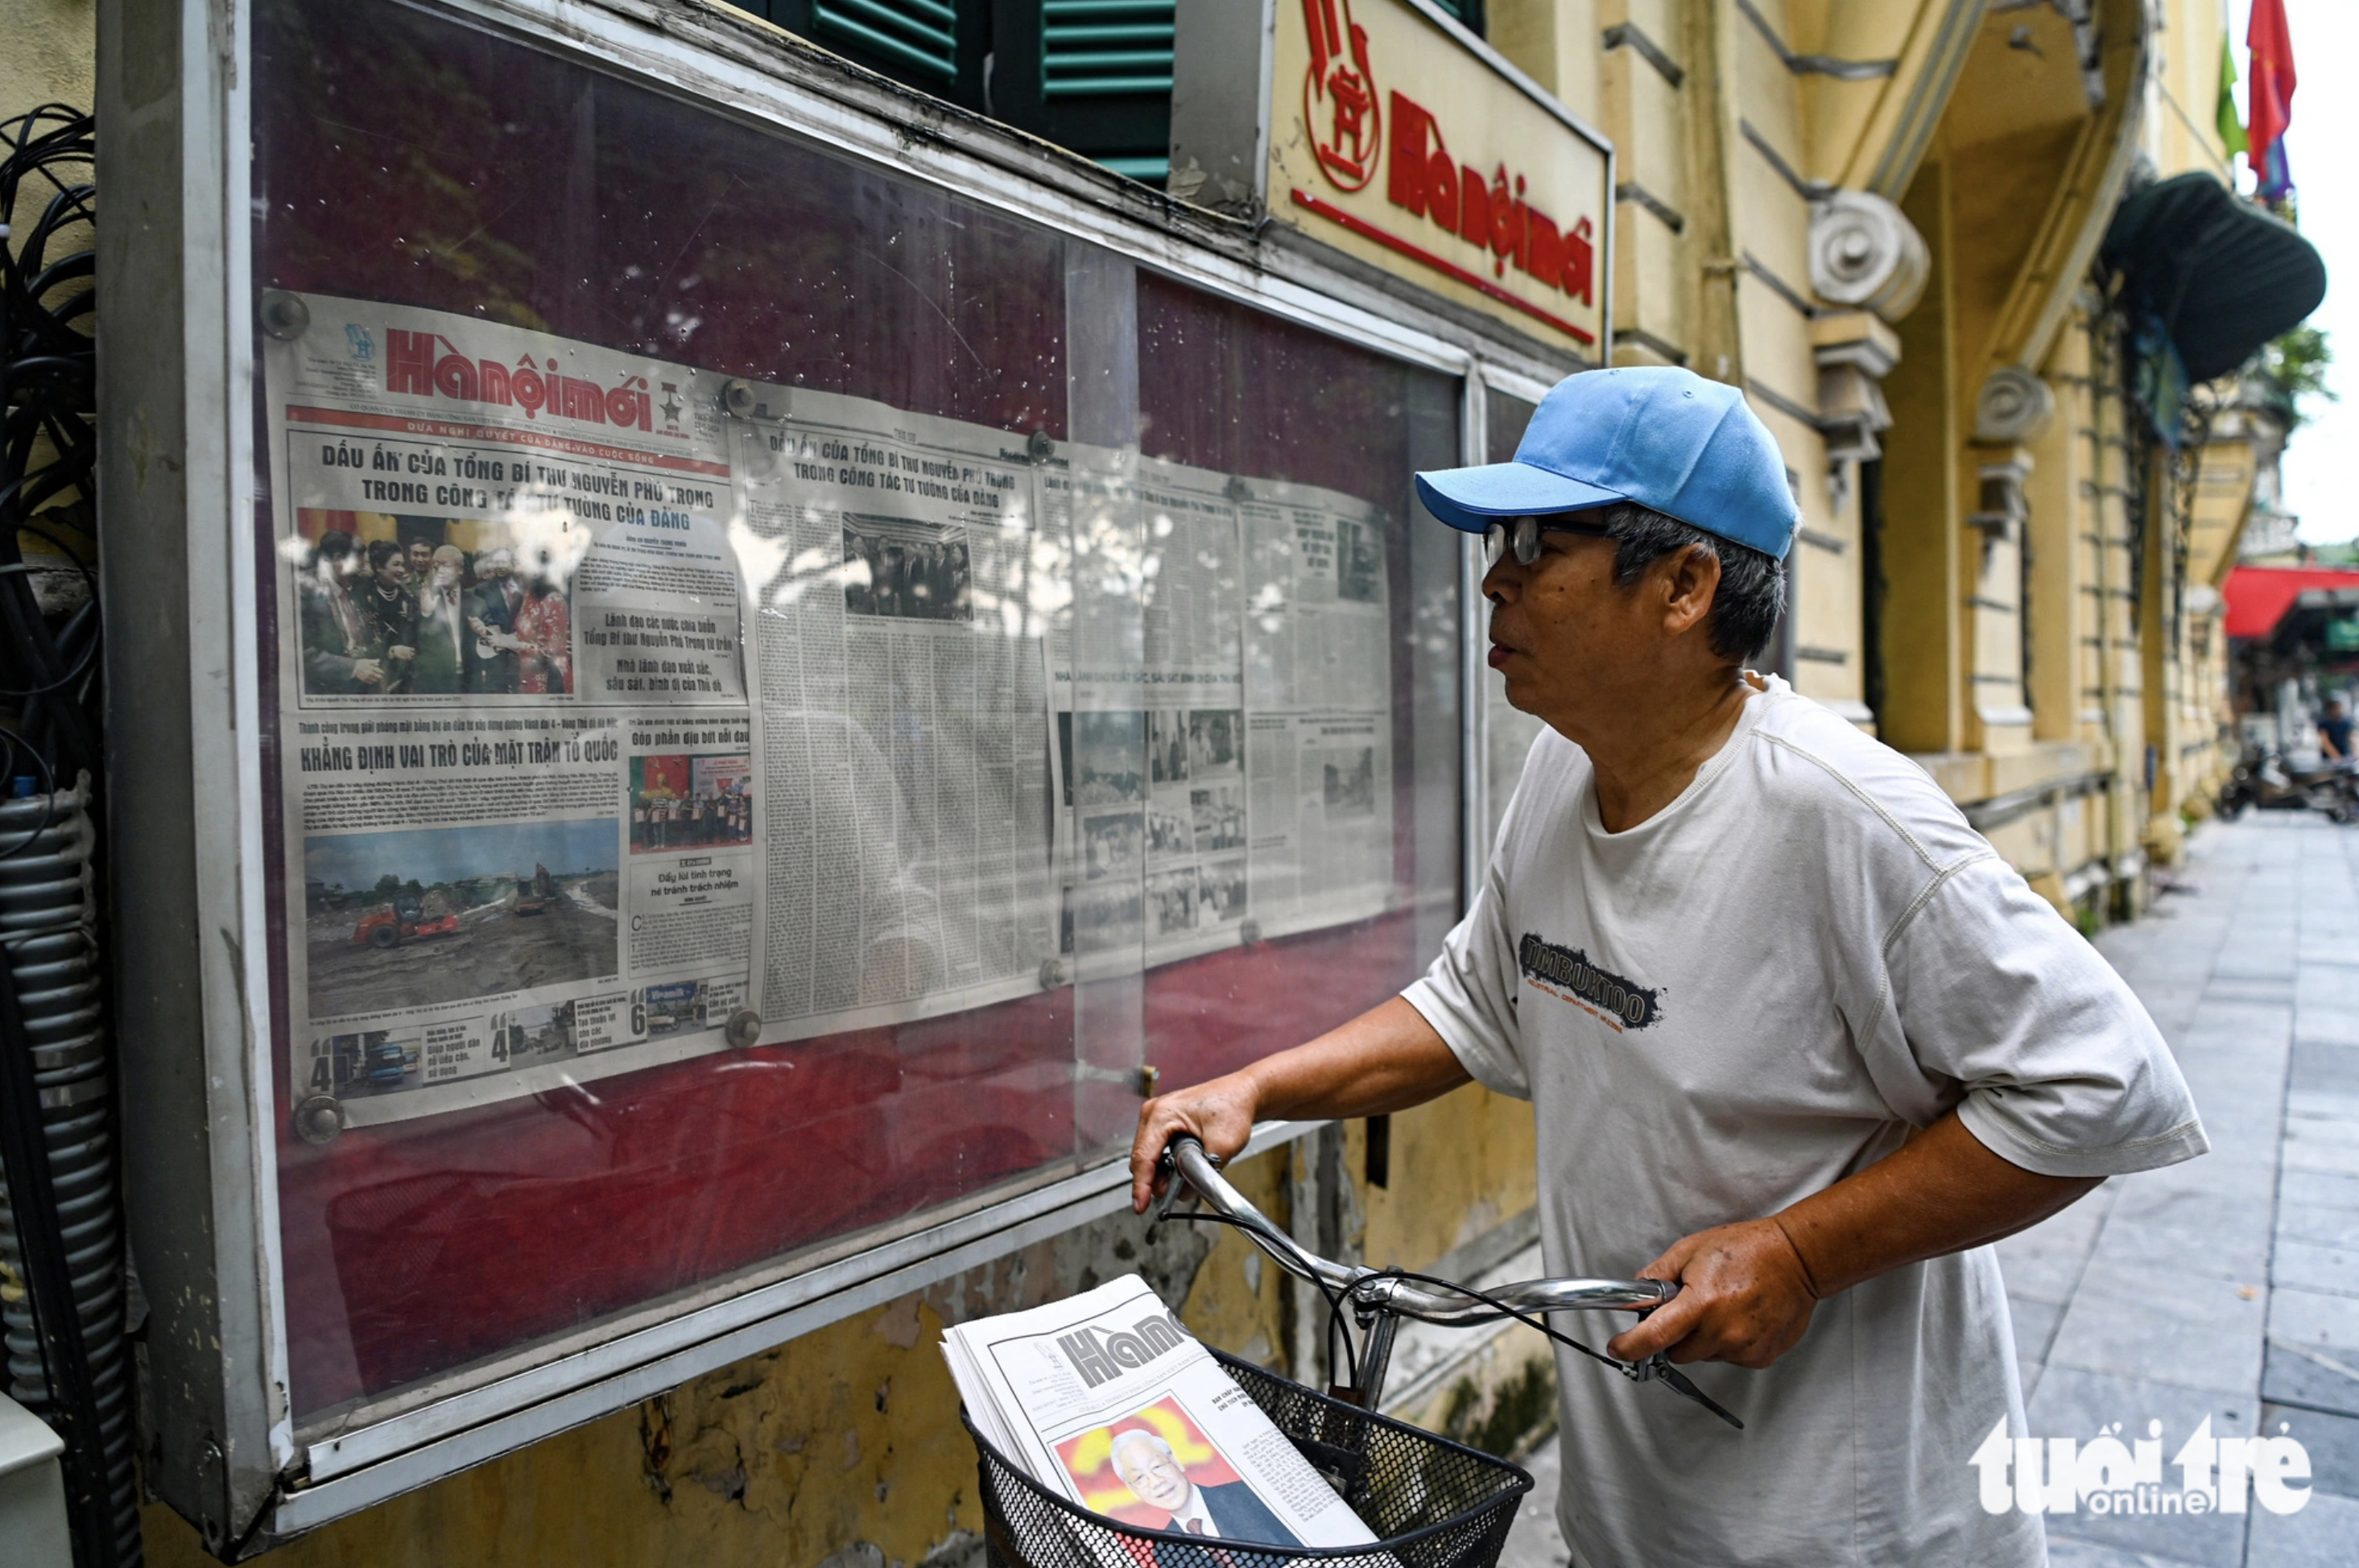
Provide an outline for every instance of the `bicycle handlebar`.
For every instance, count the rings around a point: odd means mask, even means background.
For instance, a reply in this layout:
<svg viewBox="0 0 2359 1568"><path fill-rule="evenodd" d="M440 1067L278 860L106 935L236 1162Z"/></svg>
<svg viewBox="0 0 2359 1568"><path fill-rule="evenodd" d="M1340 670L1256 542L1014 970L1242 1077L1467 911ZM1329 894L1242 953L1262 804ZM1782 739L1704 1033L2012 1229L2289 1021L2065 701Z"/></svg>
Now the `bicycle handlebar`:
<svg viewBox="0 0 2359 1568"><path fill-rule="evenodd" d="M1453 1325L1488 1322L1512 1315L1505 1307L1469 1296L1440 1292L1377 1271L1337 1263L1307 1251L1231 1184L1199 1140L1183 1132L1169 1140L1163 1155L1164 1168L1177 1173L1157 1214L1167 1211L1182 1180L1215 1212L1234 1222L1283 1268L1330 1291L1349 1293L1355 1302L1430 1323ZM1680 1292L1677 1281L1565 1278L1526 1281L1486 1291L1484 1294L1504 1304L1535 1314L1576 1310L1647 1310L1664 1304Z"/></svg>

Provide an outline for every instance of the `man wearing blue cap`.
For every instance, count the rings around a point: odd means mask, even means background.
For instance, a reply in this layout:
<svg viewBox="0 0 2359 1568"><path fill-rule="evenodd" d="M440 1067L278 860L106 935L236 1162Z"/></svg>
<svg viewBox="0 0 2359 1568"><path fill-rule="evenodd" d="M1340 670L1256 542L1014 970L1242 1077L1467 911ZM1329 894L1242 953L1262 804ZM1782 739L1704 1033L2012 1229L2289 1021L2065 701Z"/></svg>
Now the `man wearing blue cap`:
<svg viewBox="0 0 2359 1568"><path fill-rule="evenodd" d="M1144 1107L1133 1158L1135 1204L1145 1208L1168 1138L1190 1130L1220 1155L1241 1149L1256 1119L1356 1117L1404 1109L1472 1079L1536 1103L1542 1245L1550 1274L1679 1280L1680 1293L1608 1345L1625 1362L1666 1353L1742 1430L1697 1403L1613 1385L1560 1349L1563 1531L1583 1568L1721 1564L2041 1563L2039 1518L1983 1507L1971 1458L1995 1431L2026 1435L2011 1328L1992 1242L2063 1208L2108 1175L2188 1160L2208 1147L2183 1080L2148 1017L2117 976L1990 848L1922 770L1828 710L1743 667L1776 625L1797 511L1775 441L1734 390L1674 369L1618 369L1570 377L1544 399L1513 462L1418 476L1419 495L1442 523L1485 536L1492 654L1510 703L1544 719L1472 908L1426 975L1400 996L1314 1042Z"/></svg>

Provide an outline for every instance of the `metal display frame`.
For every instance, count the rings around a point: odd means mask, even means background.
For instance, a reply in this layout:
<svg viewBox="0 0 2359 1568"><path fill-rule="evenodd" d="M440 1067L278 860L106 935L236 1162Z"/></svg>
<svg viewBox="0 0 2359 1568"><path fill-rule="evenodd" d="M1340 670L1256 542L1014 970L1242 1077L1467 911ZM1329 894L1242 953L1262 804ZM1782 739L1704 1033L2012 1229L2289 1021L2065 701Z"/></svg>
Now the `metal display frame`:
<svg viewBox="0 0 2359 1568"><path fill-rule="evenodd" d="M107 629L113 913L131 1233L149 1307L149 1486L199 1526L208 1549L232 1559L614 1411L719 1367L1103 1215L1126 1201L1127 1172L1114 1161L1062 1175L751 1290L721 1283L636 1326L608 1319L569 1353L519 1353L512 1373L450 1375L403 1390L400 1411L315 1441L297 1433L289 1402L274 1123L260 664L256 362L252 348L251 8L197 0L100 0L98 95L110 218L100 232L103 600ZM1586 362L1301 239L1268 245L1256 224L1187 207L1071 155L871 75L737 11L700 0L417 0L419 4L647 89L1044 226L1224 298L1462 382L1462 458L1483 461L1484 385L1529 395ZM1466 540L1462 574L1462 900L1485 858L1479 542ZM1611 361L1612 206L1605 211L1603 363ZM1254 1152L1285 1144L1310 1124L1274 1123L1256 1130Z"/></svg>

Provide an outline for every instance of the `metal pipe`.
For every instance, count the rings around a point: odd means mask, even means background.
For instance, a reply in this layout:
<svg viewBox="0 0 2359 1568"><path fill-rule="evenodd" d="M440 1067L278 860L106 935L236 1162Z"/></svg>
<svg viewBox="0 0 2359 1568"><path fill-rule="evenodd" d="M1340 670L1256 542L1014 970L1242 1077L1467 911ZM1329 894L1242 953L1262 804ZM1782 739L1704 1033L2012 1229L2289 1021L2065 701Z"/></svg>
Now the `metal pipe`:
<svg viewBox="0 0 2359 1568"><path fill-rule="evenodd" d="M1573 1310L1644 1310L1661 1305L1679 1293L1678 1282L1646 1280L1545 1279L1508 1284L1484 1292L1503 1305L1428 1287L1373 1270L1336 1263L1306 1251L1227 1181L1199 1141L1184 1136L1172 1140L1166 1155L1180 1177L1214 1210L1238 1224L1250 1238L1288 1271L1336 1292L1349 1292L1353 1300L1427 1322L1465 1325L1509 1317L1506 1305L1539 1314Z"/></svg>
<svg viewBox="0 0 2359 1568"><path fill-rule="evenodd" d="M103 1034L89 863L94 841L85 785L53 795L35 795L0 803L0 946L22 1038L0 1045L29 1053L48 1171L74 1319L85 1349L97 1437L103 1457L117 1565L129 1568L141 1561L135 1454L133 1367L127 1337L127 1292L114 1132L114 1089ZM10 1393L36 1414L54 1410L57 1400L28 1294L0 1292L0 1335ZM19 1281L27 1278L15 1218L0 1193L0 1260Z"/></svg>

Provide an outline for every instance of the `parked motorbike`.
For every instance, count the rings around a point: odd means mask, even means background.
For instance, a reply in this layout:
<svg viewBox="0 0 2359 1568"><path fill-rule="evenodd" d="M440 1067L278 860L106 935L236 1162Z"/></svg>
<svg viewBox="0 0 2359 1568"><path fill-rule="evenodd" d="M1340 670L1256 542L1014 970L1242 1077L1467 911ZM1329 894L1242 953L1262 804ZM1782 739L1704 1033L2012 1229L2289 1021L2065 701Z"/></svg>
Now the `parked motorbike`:
<svg viewBox="0 0 2359 1568"><path fill-rule="evenodd" d="M2233 820L2248 809L2317 811L2341 825L2359 820L2359 778L2347 763L2329 762L2299 769L2289 767L2277 753L2256 749L2246 751L2222 788L2217 808L2222 818Z"/></svg>

